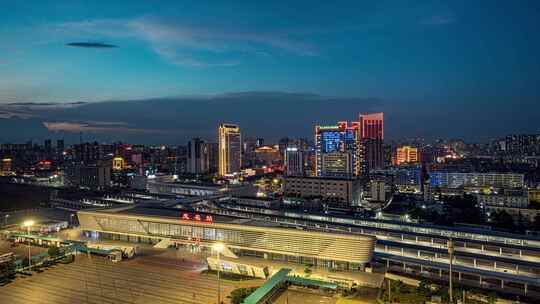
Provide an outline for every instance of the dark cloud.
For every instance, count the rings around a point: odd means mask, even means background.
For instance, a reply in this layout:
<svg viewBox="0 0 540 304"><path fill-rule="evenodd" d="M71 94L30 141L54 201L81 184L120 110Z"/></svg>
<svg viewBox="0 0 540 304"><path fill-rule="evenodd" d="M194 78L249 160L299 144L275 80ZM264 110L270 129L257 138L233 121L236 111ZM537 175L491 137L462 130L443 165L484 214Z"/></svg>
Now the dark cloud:
<svg viewBox="0 0 540 304"><path fill-rule="evenodd" d="M52 138L62 137L77 141L80 131L86 140L121 141L156 144L185 144L190 137L200 137L216 142L218 124L224 122L237 123L241 126L243 137L263 137L271 142L283 137L301 137L312 139L315 124L329 124L344 120L353 121L358 119L359 112L385 111L385 134L388 139L408 137L423 137L429 139L444 137L459 137L471 141L483 140L514 133L538 132L540 112L531 110L538 101L522 99L519 104L499 100L495 103L496 98L467 100L382 100L378 98L338 97L329 97L308 93L266 92L240 92L206 96L189 96L135 100L106 101L62 107L57 106L39 107L26 106L21 109L0 105L1 117L0 134L7 134L22 141L46 134ZM20 121L27 117L33 129L21 132L25 127ZM42 122L36 127L36 121Z"/></svg>
<svg viewBox="0 0 540 304"><path fill-rule="evenodd" d="M119 47L116 45L104 43L94 42L70 42L72 43L67 43L66 46L74 47L91 48L114 48Z"/></svg>

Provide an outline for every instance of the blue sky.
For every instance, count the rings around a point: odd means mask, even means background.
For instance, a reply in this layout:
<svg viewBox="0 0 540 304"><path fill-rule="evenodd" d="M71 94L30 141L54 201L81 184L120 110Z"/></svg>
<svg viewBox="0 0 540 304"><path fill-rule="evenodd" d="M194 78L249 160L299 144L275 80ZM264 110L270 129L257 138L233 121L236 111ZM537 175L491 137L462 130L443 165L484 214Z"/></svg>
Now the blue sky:
<svg viewBox="0 0 540 304"><path fill-rule="evenodd" d="M461 115L456 109L473 108L476 118L491 127L497 125L496 115L523 115L516 108L539 111L540 82L539 3L534 1L293 1L169 1L4 1L0 14L0 104L16 102L56 102L128 100L197 95L212 96L232 92L302 92L342 98L378 98L385 105L382 109L397 117L411 119L410 111L418 112L418 118L436 114L440 111ZM516 122L516 127L507 132L538 131L538 122ZM102 43L117 47L91 47L69 46L69 43L98 45ZM443 135L461 136L462 131Z"/></svg>

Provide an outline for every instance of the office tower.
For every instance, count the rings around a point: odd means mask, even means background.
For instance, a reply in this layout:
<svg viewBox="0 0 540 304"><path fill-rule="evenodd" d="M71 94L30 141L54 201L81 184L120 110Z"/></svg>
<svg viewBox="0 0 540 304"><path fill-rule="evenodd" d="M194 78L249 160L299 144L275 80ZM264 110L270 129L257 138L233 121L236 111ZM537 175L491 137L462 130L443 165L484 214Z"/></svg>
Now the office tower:
<svg viewBox="0 0 540 304"><path fill-rule="evenodd" d="M52 143L51 139L46 139L44 142L44 150L48 153L50 153L52 150Z"/></svg>
<svg viewBox="0 0 540 304"><path fill-rule="evenodd" d="M199 138L194 138L188 142L187 153L187 172L194 174L203 174L209 172L209 147L204 141Z"/></svg>
<svg viewBox="0 0 540 304"><path fill-rule="evenodd" d="M242 157L243 165L246 167L253 167L255 163L255 149L259 147L257 144L257 139L253 138L254 137L249 137L242 141L243 149L243 153Z"/></svg>
<svg viewBox="0 0 540 304"><path fill-rule="evenodd" d="M394 165L399 165L405 163L415 163L419 161L419 155L418 150L416 147L406 146L401 146L403 147L398 147L396 150L396 154L395 158Z"/></svg>
<svg viewBox="0 0 540 304"><path fill-rule="evenodd" d="M362 166L367 174L371 170L375 170L383 168L384 162L383 139L384 141L384 114L380 112L378 113L374 113L368 114L360 113L359 116L361 139L363 154L363 162Z"/></svg>
<svg viewBox="0 0 540 304"><path fill-rule="evenodd" d="M208 173L214 173L218 172L219 166L219 147L218 143L206 143L206 144L208 151Z"/></svg>
<svg viewBox="0 0 540 304"><path fill-rule="evenodd" d="M239 126L234 124L224 123L219 125L218 133L219 155L219 175L222 176L228 175L240 172L242 163L241 146L241 135Z"/></svg>
<svg viewBox="0 0 540 304"><path fill-rule="evenodd" d="M290 146L285 149L284 160L285 174L288 176L304 176L304 169L303 151L295 146Z"/></svg>
<svg viewBox="0 0 540 304"><path fill-rule="evenodd" d="M65 147L64 142L64 140L57 140L56 148L58 153L62 153L63 152Z"/></svg>
<svg viewBox="0 0 540 304"><path fill-rule="evenodd" d="M385 179L380 177L376 177L371 180L370 185L370 189L371 199L372 201L381 202L385 202L386 200L386 184Z"/></svg>
<svg viewBox="0 0 540 304"><path fill-rule="evenodd" d="M325 126L315 126L315 170L316 176L321 177L350 178L359 176L361 171L360 162L361 151L359 141L360 130L358 122L352 122L350 125L346 122L339 122L335 125Z"/></svg>

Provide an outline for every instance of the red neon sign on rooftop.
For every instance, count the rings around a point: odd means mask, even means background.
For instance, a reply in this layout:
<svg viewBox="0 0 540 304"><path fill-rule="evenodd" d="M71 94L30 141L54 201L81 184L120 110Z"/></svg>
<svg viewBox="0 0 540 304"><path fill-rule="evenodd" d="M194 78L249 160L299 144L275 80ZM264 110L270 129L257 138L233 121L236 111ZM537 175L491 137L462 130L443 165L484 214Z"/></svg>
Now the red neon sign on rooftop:
<svg viewBox="0 0 540 304"><path fill-rule="evenodd" d="M188 213L182 213L181 218L181 220L196 221L202 222L213 223L213 216L211 215L192 214Z"/></svg>

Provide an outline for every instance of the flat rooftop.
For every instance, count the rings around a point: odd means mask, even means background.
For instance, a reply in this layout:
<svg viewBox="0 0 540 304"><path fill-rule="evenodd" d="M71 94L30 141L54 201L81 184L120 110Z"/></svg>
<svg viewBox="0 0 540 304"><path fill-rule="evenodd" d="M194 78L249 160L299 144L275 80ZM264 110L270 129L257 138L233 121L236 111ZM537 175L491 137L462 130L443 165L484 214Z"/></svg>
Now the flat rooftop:
<svg viewBox="0 0 540 304"><path fill-rule="evenodd" d="M278 223L251 219L234 217L202 212L198 212L193 210L173 208L169 208L158 206L154 207L144 206L138 206L136 205L131 207L96 210L98 212L118 214L133 215L147 216L180 219L184 213L192 214L211 215L214 222L218 223L233 224L266 227L286 227Z"/></svg>

